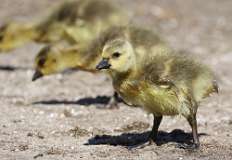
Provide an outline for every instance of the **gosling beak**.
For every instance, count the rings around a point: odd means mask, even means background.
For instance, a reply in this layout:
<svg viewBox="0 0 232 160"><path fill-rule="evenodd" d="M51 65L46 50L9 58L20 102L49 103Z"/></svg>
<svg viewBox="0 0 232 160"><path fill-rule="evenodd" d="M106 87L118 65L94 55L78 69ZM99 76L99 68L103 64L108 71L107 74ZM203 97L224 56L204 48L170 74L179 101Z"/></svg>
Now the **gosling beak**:
<svg viewBox="0 0 232 160"><path fill-rule="evenodd" d="M43 77L43 75L40 71L36 70L32 78L32 81L34 81L42 77Z"/></svg>
<svg viewBox="0 0 232 160"><path fill-rule="evenodd" d="M111 67L111 66L108 61L108 59L102 59L96 67L97 70L108 69Z"/></svg>

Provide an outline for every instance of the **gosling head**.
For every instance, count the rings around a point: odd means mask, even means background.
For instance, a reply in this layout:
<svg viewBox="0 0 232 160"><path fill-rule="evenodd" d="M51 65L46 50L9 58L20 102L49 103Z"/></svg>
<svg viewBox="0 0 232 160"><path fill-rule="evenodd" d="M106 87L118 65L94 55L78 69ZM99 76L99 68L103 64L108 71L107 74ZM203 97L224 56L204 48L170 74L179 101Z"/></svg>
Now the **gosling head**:
<svg viewBox="0 0 232 160"><path fill-rule="evenodd" d="M38 79L43 77L43 76L57 73L62 71L63 69L63 64L61 55L61 51L59 47L53 46L47 46L43 48L42 48L40 52L38 54L35 59L35 72L32 78L32 81L34 81Z"/></svg>
<svg viewBox="0 0 232 160"><path fill-rule="evenodd" d="M133 47L130 42L126 41L128 40L116 39L105 44L102 54L102 59L96 67L98 70L107 69L112 70L112 71L121 73L126 72L132 68L135 63L135 59Z"/></svg>
<svg viewBox="0 0 232 160"><path fill-rule="evenodd" d="M27 42L29 42L31 39L32 41L35 36L36 38L36 33L33 29L33 25L31 24L21 24L11 23L7 23L0 27L0 51L9 51L16 48L21 46Z"/></svg>

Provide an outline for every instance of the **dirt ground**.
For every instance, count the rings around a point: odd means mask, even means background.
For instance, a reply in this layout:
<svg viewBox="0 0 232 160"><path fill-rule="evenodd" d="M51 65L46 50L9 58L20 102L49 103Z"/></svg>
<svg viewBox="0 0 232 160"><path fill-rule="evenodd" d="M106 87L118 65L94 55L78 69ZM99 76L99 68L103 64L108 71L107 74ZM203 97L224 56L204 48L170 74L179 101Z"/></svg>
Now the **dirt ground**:
<svg viewBox="0 0 232 160"><path fill-rule="evenodd" d="M29 160L33 159L50 160L98 159L109 160L145 160L153 159L166 160L170 159L183 160L202 159L206 160L221 159L232 160L232 110L231 106L232 100L232 74L231 70L232 66L232 0L226 0L118 0L113 0L134 15L133 21L137 23L155 30L176 49L183 49L191 52L204 63L209 65L216 73L220 87L220 94L212 96L202 103L197 116L198 120L201 148L197 151L186 151L175 147L180 142L190 142L190 129L185 119L181 117L165 117L161 124L159 136L160 146L153 145L140 149L128 150L128 146L135 145L135 142L141 141L147 136L152 124L152 117L139 108L130 108L121 103L119 109L106 109L104 105L113 93L110 80L103 74L92 74L84 72L75 72L50 76L35 82L31 82L33 71L33 58L42 45L32 43L13 51L9 54L0 55L0 160ZM48 0L35 1L31 0L0 0L0 24L11 19L22 21L35 20L44 15L50 7L60 1Z"/></svg>

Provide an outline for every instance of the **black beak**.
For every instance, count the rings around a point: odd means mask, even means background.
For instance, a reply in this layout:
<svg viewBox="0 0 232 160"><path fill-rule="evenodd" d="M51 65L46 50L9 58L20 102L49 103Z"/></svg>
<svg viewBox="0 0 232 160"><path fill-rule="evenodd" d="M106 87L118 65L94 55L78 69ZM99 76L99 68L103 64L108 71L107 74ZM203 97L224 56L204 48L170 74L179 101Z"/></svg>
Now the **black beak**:
<svg viewBox="0 0 232 160"><path fill-rule="evenodd" d="M109 69L111 66L108 61L108 59L102 59L96 67L96 69L100 70L105 69Z"/></svg>
<svg viewBox="0 0 232 160"><path fill-rule="evenodd" d="M43 77L43 75L40 71L36 70L32 78L32 81L34 81L42 77Z"/></svg>

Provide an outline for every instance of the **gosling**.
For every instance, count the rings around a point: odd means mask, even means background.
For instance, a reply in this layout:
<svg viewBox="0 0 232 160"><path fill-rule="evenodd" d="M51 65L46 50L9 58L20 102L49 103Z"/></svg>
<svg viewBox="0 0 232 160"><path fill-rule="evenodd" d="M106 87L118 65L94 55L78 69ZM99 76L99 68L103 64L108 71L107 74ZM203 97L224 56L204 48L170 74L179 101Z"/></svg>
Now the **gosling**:
<svg viewBox="0 0 232 160"><path fill-rule="evenodd" d="M47 17L43 20L38 22L25 23L17 23L15 22L7 23L0 28L0 51L5 53L11 50L22 46L26 43L33 41L41 43L52 43L60 41L65 39L67 41L72 44L76 44L78 42L83 42L89 39L92 35L98 33L103 29L113 24L118 24L127 23L127 14L123 11L117 6L107 1L101 0L76 0L62 3L51 15Z"/></svg>
<svg viewBox="0 0 232 160"><path fill-rule="evenodd" d="M83 46L79 45L69 46L69 47L57 44L56 45L52 44L54 45L49 45L43 48L36 57L35 60L35 71L32 78L32 81L35 81L45 76L46 76L58 73L69 69L80 70L93 73L95 73L99 70L96 70L96 66L101 59L101 54L92 54L96 52L95 47L89 48L86 44ZM115 94L111 97L109 102L107 103L106 108L112 109L120 107L118 105L118 103L122 101L121 100L116 92L113 93Z"/></svg>
<svg viewBox="0 0 232 160"><path fill-rule="evenodd" d="M105 41L102 51L102 59L96 67L99 71L103 69L107 70L113 81L113 86L116 91L127 104L144 108L148 112L153 114L154 118L152 130L149 136L149 141L157 142L157 135L159 126L163 116L168 116L181 115L185 117L192 128L193 142L191 145L181 145L181 147L191 149L199 148L200 144L198 136L196 115L199 103L213 92L218 92L218 87L213 74L209 68L184 54L174 51L168 47L165 47L161 41L152 41L152 39L156 39L151 30L149 36L143 35L140 31L135 32L129 27L123 27L127 34L117 36L109 38Z"/></svg>

